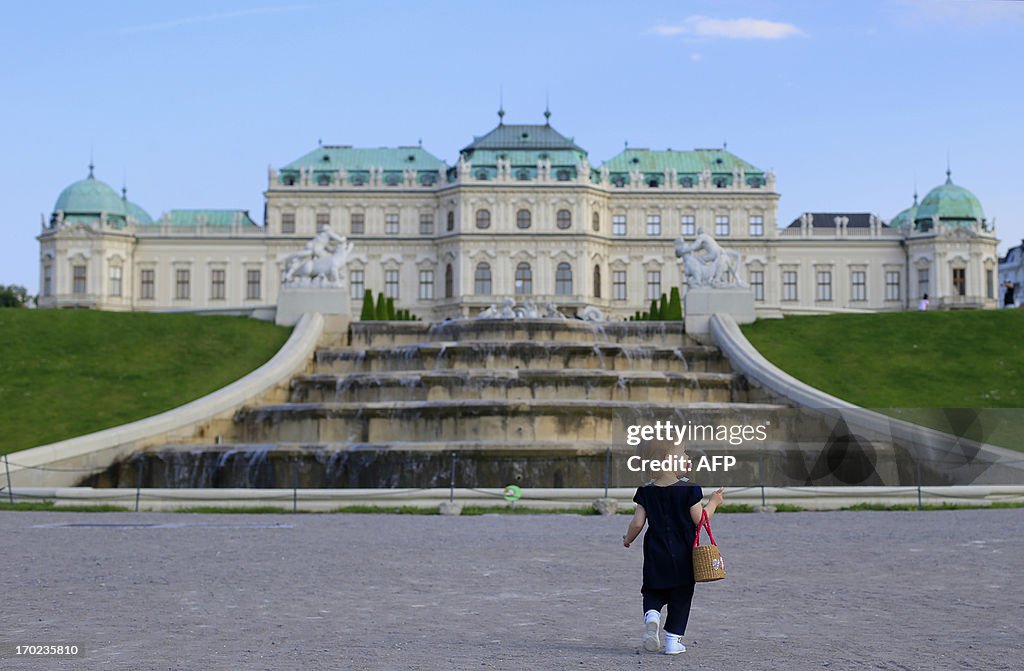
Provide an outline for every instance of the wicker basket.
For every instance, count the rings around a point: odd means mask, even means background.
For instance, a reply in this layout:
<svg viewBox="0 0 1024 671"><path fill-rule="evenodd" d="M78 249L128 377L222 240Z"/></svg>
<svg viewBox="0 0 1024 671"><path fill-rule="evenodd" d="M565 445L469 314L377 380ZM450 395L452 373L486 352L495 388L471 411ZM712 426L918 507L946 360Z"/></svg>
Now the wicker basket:
<svg viewBox="0 0 1024 671"><path fill-rule="evenodd" d="M723 559L713 537L706 511L702 511L702 517L701 522L696 532L692 554L694 578L696 582L710 582L724 579L726 575ZM706 528L711 544L703 546L699 545L701 528Z"/></svg>

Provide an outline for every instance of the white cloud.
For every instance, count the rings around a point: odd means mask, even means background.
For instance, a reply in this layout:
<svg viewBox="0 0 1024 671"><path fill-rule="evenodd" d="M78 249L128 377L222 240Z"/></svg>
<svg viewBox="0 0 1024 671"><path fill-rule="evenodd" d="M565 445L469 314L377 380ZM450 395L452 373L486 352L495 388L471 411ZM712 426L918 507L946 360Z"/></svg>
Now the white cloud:
<svg viewBox="0 0 1024 671"><path fill-rule="evenodd" d="M224 12L173 19L161 22L126 27L120 30L120 34L128 34L150 32L171 29L183 26L227 20L241 17L309 9L317 6L310 4L303 5L291 5L271 6Z"/></svg>
<svg viewBox="0 0 1024 671"><path fill-rule="evenodd" d="M656 34L665 37L670 37L683 35L695 37L737 39L761 39L776 40L805 35L802 31L793 24L749 17L734 19L718 19L710 17L695 15L686 18L683 22L676 24L660 23L651 30Z"/></svg>

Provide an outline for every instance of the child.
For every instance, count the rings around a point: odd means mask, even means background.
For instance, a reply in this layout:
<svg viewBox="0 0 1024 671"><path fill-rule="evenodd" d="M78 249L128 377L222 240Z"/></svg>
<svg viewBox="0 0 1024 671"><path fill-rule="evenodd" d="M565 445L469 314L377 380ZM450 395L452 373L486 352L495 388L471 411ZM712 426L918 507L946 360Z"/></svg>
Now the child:
<svg viewBox="0 0 1024 671"><path fill-rule="evenodd" d="M675 655L686 651L681 639L685 633L695 584L692 565L692 548L697 527L705 510L709 520L724 498L724 487L713 492L706 508L701 503L703 496L701 488L674 472L660 472L655 479L638 488L633 500L637 503L635 512L622 542L627 549L647 524L648 528L644 538L643 594L644 627L643 648L654 653L660 649L659 634L662 607L668 606L665 627L665 654ZM675 450L659 450L664 454L673 451L685 459L683 448Z"/></svg>

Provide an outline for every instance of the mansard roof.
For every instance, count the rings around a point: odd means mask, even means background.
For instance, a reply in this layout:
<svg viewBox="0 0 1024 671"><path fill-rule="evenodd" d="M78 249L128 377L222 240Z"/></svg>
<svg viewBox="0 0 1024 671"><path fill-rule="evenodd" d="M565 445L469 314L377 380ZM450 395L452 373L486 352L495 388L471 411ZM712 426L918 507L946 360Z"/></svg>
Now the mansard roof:
<svg viewBox="0 0 1024 671"><path fill-rule="evenodd" d="M569 138L561 134L548 124L507 124L501 123L496 127L481 137L475 137L471 143L462 149L463 153L486 149L511 151L516 150L565 150L579 152L585 156L587 152L573 142L573 138Z"/></svg>

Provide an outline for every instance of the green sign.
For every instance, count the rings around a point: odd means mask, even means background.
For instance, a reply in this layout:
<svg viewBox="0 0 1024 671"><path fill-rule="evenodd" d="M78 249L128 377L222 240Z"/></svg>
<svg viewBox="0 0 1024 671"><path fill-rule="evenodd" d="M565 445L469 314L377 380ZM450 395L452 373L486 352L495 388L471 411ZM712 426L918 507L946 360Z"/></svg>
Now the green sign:
<svg viewBox="0 0 1024 671"><path fill-rule="evenodd" d="M513 484L505 487L503 491L503 495L506 501L512 503L520 499L522 495L521 488L518 486Z"/></svg>

